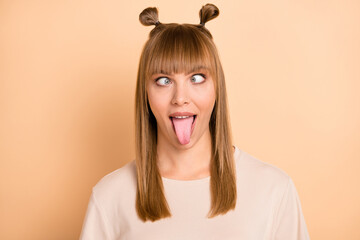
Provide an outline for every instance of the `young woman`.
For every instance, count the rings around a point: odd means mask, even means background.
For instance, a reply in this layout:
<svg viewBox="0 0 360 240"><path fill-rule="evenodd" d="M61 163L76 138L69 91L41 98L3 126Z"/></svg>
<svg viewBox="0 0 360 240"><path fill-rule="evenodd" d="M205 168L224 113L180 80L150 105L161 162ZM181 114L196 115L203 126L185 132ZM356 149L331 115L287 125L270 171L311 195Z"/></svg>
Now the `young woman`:
<svg viewBox="0 0 360 240"><path fill-rule="evenodd" d="M140 60L137 80L136 97L136 159L101 179L93 189L80 239L157 239L244 239L248 240L267 239L299 240L309 238L299 199L293 181L285 172L276 167L261 161L232 145L224 74L212 36L205 26L206 22L218 16L219 12L218 8L210 3L200 9L200 24L165 24L159 22L157 8L147 8L140 15L140 22L146 26L155 25L144 47Z"/></svg>

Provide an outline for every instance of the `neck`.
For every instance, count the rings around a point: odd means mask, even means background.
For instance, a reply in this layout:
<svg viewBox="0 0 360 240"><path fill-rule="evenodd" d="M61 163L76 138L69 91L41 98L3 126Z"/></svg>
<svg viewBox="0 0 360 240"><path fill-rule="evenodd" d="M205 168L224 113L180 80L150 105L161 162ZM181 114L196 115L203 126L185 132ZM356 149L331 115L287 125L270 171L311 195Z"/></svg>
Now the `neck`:
<svg viewBox="0 0 360 240"><path fill-rule="evenodd" d="M178 179L185 179L185 180L202 178L206 177L210 175L211 145L211 136L208 128L198 141L193 143L191 141L189 146L184 146L174 145L169 142L164 136L158 135L157 150L157 161L160 173L161 176L169 178Z"/></svg>

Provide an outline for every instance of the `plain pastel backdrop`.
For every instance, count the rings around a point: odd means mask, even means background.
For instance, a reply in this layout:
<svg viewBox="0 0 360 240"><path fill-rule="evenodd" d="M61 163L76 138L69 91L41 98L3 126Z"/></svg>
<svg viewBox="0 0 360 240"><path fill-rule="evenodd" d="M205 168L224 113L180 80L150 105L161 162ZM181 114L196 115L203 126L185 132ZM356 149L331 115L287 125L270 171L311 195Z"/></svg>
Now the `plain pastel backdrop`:
<svg viewBox="0 0 360 240"><path fill-rule="evenodd" d="M138 20L139 13L147 7L158 6L160 22L199 23L198 11L207 1L187 0L180 1L68 0L49 1L43 0L0 0L0 239L9 240L22 239L37 240L78 239L92 187L106 174L134 159L134 97L137 67L142 48L152 27L142 26ZM228 1L213 0L220 10L219 17L207 23L219 51L226 77L234 144L259 159L281 168L291 176L297 188L311 239L336 239L356 240L360 239L360 61L360 2L355 0L337 0L327 1L313 0L291 1L280 0Z"/></svg>

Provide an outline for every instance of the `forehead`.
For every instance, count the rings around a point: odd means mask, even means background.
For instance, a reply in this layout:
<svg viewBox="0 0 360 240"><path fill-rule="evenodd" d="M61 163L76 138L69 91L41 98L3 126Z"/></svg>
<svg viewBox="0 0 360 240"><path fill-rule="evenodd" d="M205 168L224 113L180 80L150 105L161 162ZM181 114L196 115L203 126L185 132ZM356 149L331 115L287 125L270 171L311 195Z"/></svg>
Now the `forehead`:
<svg viewBox="0 0 360 240"><path fill-rule="evenodd" d="M196 63L191 63L191 59L187 61L180 61L175 57L173 58L159 59L152 61L152 66L148 68L147 74L146 75L146 79L151 79L157 75L165 75L172 76L176 74L183 74L187 76L193 73L200 72L212 77L216 83L216 78L213 78L216 76L214 71L215 67L213 67L210 61L206 61L206 58L204 58L204 61L193 61Z"/></svg>
<svg viewBox="0 0 360 240"><path fill-rule="evenodd" d="M215 69L215 55L211 40L203 34L198 32L198 30L189 28L182 27L178 27L171 29L160 34L156 37L150 40L147 46L146 72L148 76L159 73L167 74L182 73L190 73L201 69L205 69L211 72Z"/></svg>

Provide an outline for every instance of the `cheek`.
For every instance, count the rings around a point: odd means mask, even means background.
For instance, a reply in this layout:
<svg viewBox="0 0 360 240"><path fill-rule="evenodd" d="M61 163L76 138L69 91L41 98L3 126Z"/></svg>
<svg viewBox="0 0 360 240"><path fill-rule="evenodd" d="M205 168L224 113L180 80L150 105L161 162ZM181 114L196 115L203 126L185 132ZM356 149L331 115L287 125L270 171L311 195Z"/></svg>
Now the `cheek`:
<svg viewBox="0 0 360 240"><path fill-rule="evenodd" d="M154 115L158 122L161 118L161 115L165 113L166 113L166 101L162 95L161 94L157 94L150 91L148 93L148 99L151 111L152 111Z"/></svg>
<svg viewBox="0 0 360 240"><path fill-rule="evenodd" d="M215 102L215 91L213 87L211 86L210 86L205 89L202 89L202 91L199 91L195 94L194 95L196 100L195 100L199 108L201 108L202 111L206 111L204 112L205 114L207 110L208 111L210 112L208 114L210 115L214 106Z"/></svg>

